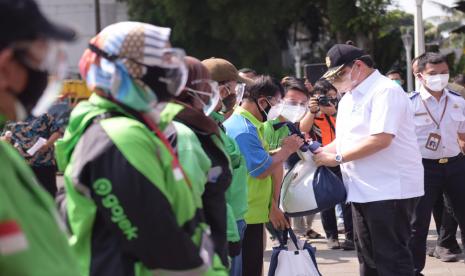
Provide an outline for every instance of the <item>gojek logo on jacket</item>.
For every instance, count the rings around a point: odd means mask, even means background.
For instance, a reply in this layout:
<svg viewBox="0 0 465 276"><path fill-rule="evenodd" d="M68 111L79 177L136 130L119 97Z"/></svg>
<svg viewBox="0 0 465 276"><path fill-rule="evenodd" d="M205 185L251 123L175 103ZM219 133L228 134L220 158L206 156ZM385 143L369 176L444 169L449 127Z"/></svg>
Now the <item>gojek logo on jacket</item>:
<svg viewBox="0 0 465 276"><path fill-rule="evenodd" d="M133 225L126 215L125 212L118 199L112 192L112 184L110 180L106 178L98 178L93 184L93 188L96 194L102 197L102 205L111 211L111 220L121 229L128 240L134 239L138 237L138 228Z"/></svg>

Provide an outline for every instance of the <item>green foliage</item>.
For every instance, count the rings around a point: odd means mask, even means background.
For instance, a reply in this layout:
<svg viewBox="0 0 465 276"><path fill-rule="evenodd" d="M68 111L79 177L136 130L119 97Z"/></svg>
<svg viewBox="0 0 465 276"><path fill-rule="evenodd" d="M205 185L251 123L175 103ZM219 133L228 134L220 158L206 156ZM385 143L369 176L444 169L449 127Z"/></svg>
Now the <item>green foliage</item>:
<svg viewBox="0 0 465 276"><path fill-rule="evenodd" d="M451 72L450 71L452 77L457 75L458 74L465 74L465 55L462 55L459 60L458 62L452 64L454 65L450 68L452 69Z"/></svg>
<svg viewBox="0 0 465 276"><path fill-rule="evenodd" d="M381 24L378 35L375 41L375 45L373 53L377 66L382 72L386 72L395 67L396 68L402 71L406 71L405 52L401 37L408 29L413 37L413 22L414 20L413 15L400 10L394 10L386 13L382 18Z"/></svg>
<svg viewBox="0 0 465 276"><path fill-rule="evenodd" d="M349 39L355 41L359 47L367 48L374 56L376 62L384 69L391 66L393 60L399 60L402 49L398 27L413 22L413 18L401 11L386 12L386 7L392 0L274 0L196 0L120 0L128 3L130 17L134 20L142 21L162 26L172 27L172 44L176 47L184 48L189 55L202 59L213 57L221 57L229 60L238 67L251 67L262 73L279 74L288 69L282 67L282 52L287 49L288 29L299 21L309 30L312 51L306 60L314 62L321 62L325 53L334 42L343 42Z"/></svg>
<svg viewBox="0 0 465 276"><path fill-rule="evenodd" d="M287 30L294 22L303 21L312 32L312 39L318 39L318 32L322 24L317 1L296 0L292 1L280 0L269 1L265 0L196 0L125 0L128 2L130 15L133 19L173 28L171 43L175 46L184 48L188 54L201 59L212 57L222 57L230 60L238 67L253 67L262 72L271 72L276 73L281 71L281 50L286 49Z"/></svg>

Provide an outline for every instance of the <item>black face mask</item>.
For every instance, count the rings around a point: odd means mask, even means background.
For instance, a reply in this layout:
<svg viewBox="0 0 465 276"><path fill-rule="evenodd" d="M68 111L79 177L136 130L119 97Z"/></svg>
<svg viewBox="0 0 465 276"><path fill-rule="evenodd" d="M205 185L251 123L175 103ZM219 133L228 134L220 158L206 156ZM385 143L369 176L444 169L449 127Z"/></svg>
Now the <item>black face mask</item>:
<svg viewBox="0 0 465 276"><path fill-rule="evenodd" d="M223 103L222 112L224 112L225 113L232 110L236 104L237 98L236 99L236 94L229 94L229 95L222 99L222 105Z"/></svg>
<svg viewBox="0 0 465 276"><path fill-rule="evenodd" d="M28 77L27 83L25 88L19 93L17 98L24 107L29 114L39 100L48 84L48 72L44 71L40 71L32 68L23 62L19 61L22 65L26 68Z"/></svg>
<svg viewBox="0 0 465 276"><path fill-rule="evenodd" d="M262 121L266 121L267 119L267 115L269 112L271 108L271 106L268 102L267 100L267 104L268 103L266 108L262 109L259 104L257 99L254 99L255 103L256 104L259 111L263 119L262 120Z"/></svg>
<svg viewBox="0 0 465 276"><path fill-rule="evenodd" d="M168 101L175 97L174 92L175 94L176 87L181 81L180 77L178 77L178 69L167 69L155 66L146 66L147 70L146 74L141 78L144 83L151 88L158 98L160 102ZM169 80L168 82L160 81L164 79Z"/></svg>

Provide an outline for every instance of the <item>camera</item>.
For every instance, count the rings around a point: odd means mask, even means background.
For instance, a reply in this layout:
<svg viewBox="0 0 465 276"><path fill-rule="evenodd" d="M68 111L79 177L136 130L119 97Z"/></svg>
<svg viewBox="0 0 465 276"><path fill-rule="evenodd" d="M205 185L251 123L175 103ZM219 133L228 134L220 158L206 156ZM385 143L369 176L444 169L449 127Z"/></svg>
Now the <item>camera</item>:
<svg viewBox="0 0 465 276"><path fill-rule="evenodd" d="M322 95L318 97L318 104L321 106L330 106L330 102L329 98L326 95Z"/></svg>

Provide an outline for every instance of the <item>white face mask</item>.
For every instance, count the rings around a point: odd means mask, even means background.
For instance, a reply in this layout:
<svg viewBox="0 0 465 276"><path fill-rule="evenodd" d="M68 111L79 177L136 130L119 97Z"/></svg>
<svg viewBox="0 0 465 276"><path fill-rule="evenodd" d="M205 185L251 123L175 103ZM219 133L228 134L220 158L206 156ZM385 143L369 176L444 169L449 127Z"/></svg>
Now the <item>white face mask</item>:
<svg viewBox="0 0 465 276"><path fill-rule="evenodd" d="M307 111L307 107L300 105L293 105L285 103L283 104L282 105L281 116L285 118L286 120L291 122L294 123L299 121L303 118Z"/></svg>
<svg viewBox="0 0 465 276"><path fill-rule="evenodd" d="M346 74L339 80L333 81L332 84L337 90L337 91L346 92L350 91L357 85L357 81L360 76L361 72L359 68L357 77L353 79L352 76L355 66L356 65L353 65L350 71Z"/></svg>
<svg viewBox="0 0 465 276"><path fill-rule="evenodd" d="M449 74L439 74L435 75L422 75L423 79L424 79L423 83L426 87L435 92L437 92L441 91L447 86L449 79Z"/></svg>
<svg viewBox="0 0 465 276"><path fill-rule="evenodd" d="M271 107L267 115L267 121L271 121L277 119L281 114L281 112L283 107L281 103L279 103Z"/></svg>
<svg viewBox="0 0 465 276"><path fill-rule="evenodd" d="M220 97L218 86L218 83L210 80L201 79L199 80L192 81L192 85L197 85L206 91L195 90L187 87L184 89L187 90L189 94L198 100L202 104L204 114L208 116L212 113L218 104ZM204 102L201 96L205 96L209 97L208 102Z"/></svg>

